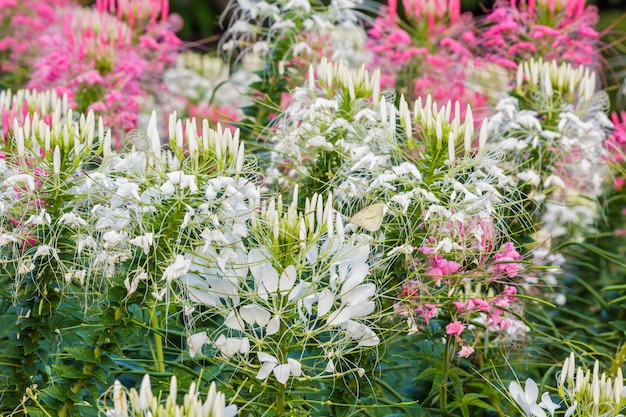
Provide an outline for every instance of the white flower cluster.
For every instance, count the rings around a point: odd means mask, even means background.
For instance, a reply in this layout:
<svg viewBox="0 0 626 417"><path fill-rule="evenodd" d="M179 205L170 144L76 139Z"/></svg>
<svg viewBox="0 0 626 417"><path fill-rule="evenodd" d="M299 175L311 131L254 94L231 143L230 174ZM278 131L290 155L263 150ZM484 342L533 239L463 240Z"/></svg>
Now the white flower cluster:
<svg viewBox="0 0 626 417"><path fill-rule="evenodd" d="M559 378L558 395L562 401L560 404L554 403L549 393L545 391L541 397L541 401L537 404L539 390L535 381L530 378L526 379L524 390L516 380L509 384L509 396L521 409L526 417L539 417L554 416L555 411L563 406L567 407L564 413L564 417L623 417L622 411L626 408L626 388L621 370L619 367L614 378L599 373L599 361L595 361L593 371L575 367L575 359L573 351L564 362Z"/></svg>
<svg viewBox="0 0 626 417"><path fill-rule="evenodd" d="M290 377L331 377L337 372L354 372L353 366L346 370L340 362L346 354L378 345L380 341L370 324L375 321L377 286L369 279L370 269L369 259L371 247L366 236L346 233L340 215L334 212L330 197L326 202L316 195L304 213L299 213L294 202L283 211L282 202L273 200L252 222L254 226L249 235L256 244L249 249L239 245L217 251L212 249L198 253L188 274L179 279L185 289L192 307L201 306L205 314L217 314L223 318L223 326L214 331L195 333L187 339L192 357L200 353L204 345L209 344L219 351L225 361L250 361L253 355L258 361L256 378L264 380L272 373L279 383L286 385ZM193 319L198 323L203 318L197 314Z"/></svg>
<svg viewBox="0 0 626 417"><path fill-rule="evenodd" d="M605 114L605 96L601 93L595 93L595 75L582 67L574 69L568 64L547 63L531 61L522 64L518 73L518 86L515 93L518 97L510 96L501 100L496 109L497 113L486 122L490 141L497 143L507 154L501 166L516 177L518 184L539 207L542 232L545 238L563 238L568 237L580 239L594 230L600 212L598 200L603 192L602 185L608 175L607 152L603 143L613 125Z"/></svg>
<svg viewBox="0 0 626 417"><path fill-rule="evenodd" d="M372 136L385 134L376 109L380 106L387 106L385 99L380 98L379 88L380 76L378 70L371 74L362 66L359 71L351 70L342 63L332 63L324 59L317 67L310 67L308 79L305 85L294 90L291 102L278 123L270 140L273 146L271 153L271 164L268 170L268 181L280 189L290 182L305 180L309 177L324 177L331 184L359 169L360 164L377 165L386 164L386 155L390 150L380 150L373 147L386 142L376 139Z"/></svg>
<svg viewBox="0 0 626 417"><path fill-rule="evenodd" d="M104 414L108 417L146 417L150 416L171 417L234 417L237 413L237 405L230 405L226 406L224 394L217 391L215 385L212 381L204 403L201 398L200 393L196 391L196 384L192 383L188 391L184 396L182 404L177 402L177 377L172 375L169 393L164 402L160 400L160 396L155 396L151 388L150 377L147 373L143 378L139 392L133 388L127 394L121 383L116 380L113 386L113 408L107 407Z"/></svg>
<svg viewBox="0 0 626 417"><path fill-rule="evenodd" d="M264 0L231 0L222 16L230 16L228 28L220 40L222 49L228 51L239 49L261 55L265 54L276 41L291 37L291 44L283 59L306 56L319 58L325 56L335 60L344 59L354 67L368 62L368 53L365 47L367 36L360 22L366 19L366 15L358 10L362 5L362 0L332 0L326 4L316 0L284 0L268 2ZM312 59L308 62L313 62L318 59Z"/></svg>
<svg viewBox="0 0 626 417"><path fill-rule="evenodd" d="M198 115L205 117L213 116L217 119L222 117L228 120L238 120L243 117L242 109L250 104L252 100L244 95L248 87L257 77L251 72L255 69L245 65L240 69L232 73L225 62L221 58L190 52L183 52L177 58L176 65L166 70L163 75L167 90L162 92L158 99L162 106L168 112L182 112L187 109Z"/></svg>

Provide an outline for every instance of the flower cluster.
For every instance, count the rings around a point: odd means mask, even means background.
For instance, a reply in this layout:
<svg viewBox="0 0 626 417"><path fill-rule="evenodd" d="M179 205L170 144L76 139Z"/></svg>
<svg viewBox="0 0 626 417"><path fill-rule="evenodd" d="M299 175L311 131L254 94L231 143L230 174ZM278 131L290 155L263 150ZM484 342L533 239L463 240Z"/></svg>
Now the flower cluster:
<svg viewBox="0 0 626 417"><path fill-rule="evenodd" d="M375 54L369 64L373 68L379 68L382 73L381 81L383 88L394 87L409 98L425 97L430 94L437 102L445 103L449 100L458 100L469 105L475 109L480 109L487 103L489 92L488 85L493 84L494 79L503 78L495 67L488 67L476 60L471 48L476 41L472 16L461 14L461 6L459 1L403 1L404 19L400 17L397 2L390 2L389 6L382 9L373 26L368 32L368 48ZM486 70L491 76L488 84L481 76Z"/></svg>
<svg viewBox="0 0 626 417"><path fill-rule="evenodd" d="M192 356L200 354L205 343L220 352L222 359L237 364L245 360L255 370L257 379L265 380L272 374L279 383L285 385L293 378L328 378L363 371L351 363L352 354L379 344L380 340L373 329L376 317L378 289L370 276L370 244L367 236L345 232L340 215L332 210L332 200L315 196L308 204L304 214L297 211L295 201L285 208L280 200L271 200L253 220L249 235L253 245L249 248L237 245L206 249L195 254L188 272L179 280L187 295L192 319L198 328L204 316L218 314L222 325L216 329L192 334L187 341Z"/></svg>
<svg viewBox="0 0 626 417"><path fill-rule="evenodd" d="M598 10L593 6L585 6L585 0L563 1L556 0L520 1L498 0L494 8L485 18L486 27L481 35L480 45L485 51L485 60L493 62L505 68L516 69L519 63L533 57L540 56L547 60L557 60L577 66L583 65L595 68L600 61L600 53L597 47L600 35L594 28L598 19Z"/></svg>
<svg viewBox="0 0 626 417"><path fill-rule="evenodd" d="M553 402L551 396L548 392L544 392L541 397L541 401L537 404L539 390L535 381L529 378L526 382L524 391L516 380L509 384L509 395L521 409L525 416L547 416L547 412L553 417L556 410L562 407L566 407L564 417L623 417L621 413L626 407L626 387L620 367L612 377L604 373L600 374L599 361L595 361L592 371L580 367L576 368L574 352L564 362L558 379L559 383L557 393L562 401L558 404Z"/></svg>
<svg viewBox="0 0 626 417"><path fill-rule="evenodd" d="M164 402L160 400L160 396L155 396L152 391L150 381L150 376L146 374L143 379L139 393L132 387L128 395L120 382L116 380L112 390L112 408L107 407L104 414L108 417L137 417L152 416L175 417L232 417L236 415L238 408L234 405L225 406L225 396L216 390L215 382L211 384L204 403L196 390L195 383L192 383L181 404L177 404L177 379L173 375L171 379L169 393Z"/></svg>
<svg viewBox="0 0 626 417"><path fill-rule="evenodd" d="M171 113L175 111L181 116L199 120L208 119L215 126L218 122L232 124L243 118L242 108L250 104L249 99L243 95L250 83L254 81L254 76L249 69L243 68L233 73L229 71L227 64L221 58L189 52L185 52L178 55L175 66L166 70L163 75L163 82L168 88L159 95L158 100L167 113Z"/></svg>
<svg viewBox="0 0 626 417"><path fill-rule="evenodd" d="M121 146L121 135L135 128L144 96L156 94L160 89L161 79L165 66L173 63L180 42L172 32L172 25L168 19L167 2L138 0L118 3L99 1L94 8L85 8L75 5L62 8L51 8L47 11L51 16L48 23L35 42L28 43L26 53L44 50L24 66L32 67L28 87L39 90L54 89L59 95L66 94L73 109L84 112L92 110L103 116L107 124L113 127L117 149Z"/></svg>
<svg viewBox="0 0 626 417"><path fill-rule="evenodd" d="M594 229L599 213L599 199L603 194L603 182L608 174L607 153L604 143L613 125L605 113L609 101L603 93L596 93L596 75L583 67L573 67L569 64L558 64L554 61L531 60L521 64L517 73L517 88L509 97L502 99L496 108L497 112L486 122L490 140L498 142L507 155L505 169L515 176L519 185L540 208L541 232L537 237L538 243L550 245L549 239L569 237L580 238Z"/></svg>

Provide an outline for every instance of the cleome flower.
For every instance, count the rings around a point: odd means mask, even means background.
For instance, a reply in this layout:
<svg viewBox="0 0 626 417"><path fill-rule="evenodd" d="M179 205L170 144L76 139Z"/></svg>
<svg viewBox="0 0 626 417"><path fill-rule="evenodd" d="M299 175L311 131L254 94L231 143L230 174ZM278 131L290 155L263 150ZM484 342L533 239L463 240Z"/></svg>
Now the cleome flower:
<svg viewBox="0 0 626 417"><path fill-rule="evenodd" d="M370 278L370 245L366 236L346 232L340 216L332 208L332 197L325 200L319 196L307 201L307 210L301 213L296 209L297 190L293 202L285 208L280 198L271 200L250 220L249 241L251 246L237 244L218 247L205 247L195 252L190 272L181 278L179 284L186 295L188 303L203 312L189 317L196 327L201 327L206 315L221 316L220 325L188 338L191 355L198 354L198 345L210 345L220 352L223 360L239 364L244 359L258 379L265 380L273 376L279 384L285 385L302 376L309 378L327 378L339 373L356 372L347 360L341 364L342 357L378 346L380 340L375 331L377 286Z"/></svg>
<svg viewBox="0 0 626 417"><path fill-rule="evenodd" d="M605 93L596 91L596 75L583 67L574 67L569 64L558 64L554 61L530 60L520 64L517 77L517 88L509 97L501 100L496 108L497 112L487 123L488 141L498 142L508 155L500 166L515 176L520 187L542 211L543 234L556 239L571 237L578 239L593 231L598 217L599 198L603 195L603 183L609 172L607 147L603 146L612 124L606 115L608 99Z"/></svg>
<svg viewBox="0 0 626 417"><path fill-rule="evenodd" d="M172 376L167 397L164 396L165 401L160 401L161 395L153 393L150 382L150 377L147 373L143 378L139 392L133 387L128 393L120 382L116 380L112 388L113 393L111 403L106 404L104 412L107 417L155 416L172 417L234 417L237 413L236 405L226 405L224 394L217 391L215 383L211 383L204 402L201 395L197 390L195 382L192 383L180 404L177 399L178 390L176 376Z"/></svg>

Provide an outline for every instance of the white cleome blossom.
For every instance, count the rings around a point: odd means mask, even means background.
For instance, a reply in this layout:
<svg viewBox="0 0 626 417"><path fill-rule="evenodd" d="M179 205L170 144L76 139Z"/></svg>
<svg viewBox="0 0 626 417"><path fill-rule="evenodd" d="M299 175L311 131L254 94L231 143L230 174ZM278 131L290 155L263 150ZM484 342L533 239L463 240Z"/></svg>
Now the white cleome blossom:
<svg viewBox="0 0 626 417"><path fill-rule="evenodd" d="M252 219L251 238L261 244L251 249L241 247L204 250L195 255L189 272L179 280L187 295L187 304L200 306L204 314L216 314L222 317L223 326L209 332L210 338L203 332L194 334L188 338L190 354L195 357L205 344L220 352L225 361L235 361L253 354L258 361L257 378L265 380L272 375L281 384L286 384L290 378L322 376L336 365L328 363L346 354L377 346L381 340L375 332L377 285L369 280L371 245L361 235L344 233L341 217L332 211L330 202L316 196L306 215L296 212L294 203L282 212L282 203L273 201L257 216ZM277 252L274 242L279 239L293 249ZM309 358L304 351L311 351L311 355L326 357L327 361L320 364L319 359ZM195 315L191 321L200 320L202 316Z"/></svg>

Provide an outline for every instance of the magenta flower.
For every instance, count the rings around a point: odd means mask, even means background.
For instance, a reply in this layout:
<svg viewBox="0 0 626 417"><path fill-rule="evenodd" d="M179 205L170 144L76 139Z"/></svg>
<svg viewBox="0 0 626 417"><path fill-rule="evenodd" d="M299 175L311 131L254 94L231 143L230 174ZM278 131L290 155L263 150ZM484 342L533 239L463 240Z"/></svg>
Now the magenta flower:
<svg viewBox="0 0 626 417"><path fill-rule="evenodd" d="M459 358L466 358L473 354L475 350L474 349L474 348L468 345L463 345L457 354Z"/></svg>
<svg viewBox="0 0 626 417"><path fill-rule="evenodd" d="M461 269L462 265L458 263L453 261L449 261L445 259L441 256L434 256L431 260L435 266L426 273L436 280L441 280L445 276L449 276L454 274Z"/></svg>
<svg viewBox="0 0 626 417"><path fill-rule="evenodd" d="M446 326L446 334L455 336L460 337L461 333L465 330L466 327L459 321L458 320L452 322L447 325Z"/></svg>

